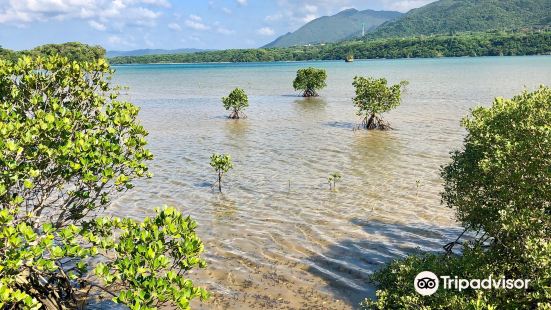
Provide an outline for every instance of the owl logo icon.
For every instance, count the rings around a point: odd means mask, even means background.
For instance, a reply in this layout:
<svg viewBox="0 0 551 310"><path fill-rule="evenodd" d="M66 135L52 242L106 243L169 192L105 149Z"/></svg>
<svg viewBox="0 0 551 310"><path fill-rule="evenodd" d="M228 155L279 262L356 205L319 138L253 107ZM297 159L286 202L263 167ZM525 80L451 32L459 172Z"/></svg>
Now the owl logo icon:
<svg viewBox="0 0 551 310"><path fill-rule="evenodd" d="M429 271L423 271L416 276L414 282L414 287L417 293L424 296L429 296L435 293L438 289L439 284L439 280L437 276L433 273Z"/></svg>

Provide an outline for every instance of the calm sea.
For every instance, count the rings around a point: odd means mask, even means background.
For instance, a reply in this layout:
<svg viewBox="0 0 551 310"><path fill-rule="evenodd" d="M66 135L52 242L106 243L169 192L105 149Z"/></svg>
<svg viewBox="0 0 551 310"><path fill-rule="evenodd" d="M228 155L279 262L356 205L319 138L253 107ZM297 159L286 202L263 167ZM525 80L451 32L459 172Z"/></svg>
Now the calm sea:
<svg viewBox="0 0 551 310"><path fill-rule="evenodd" d="M197 307L208 309L355 309L362 298L373 295L373 287L367 283L368 276L385 262L418 250L441 251L442 245L454 239L462 230L454 220L454 212L440 204L441 179L440 166L449 162L449 152L461 147L464 133L459 120L477 105L489 106L495 96L509 97L525 89L534 89L540 84L551 85L551 56L537 57L510 57L357 61L353 63L325 62L116 66L115 83L130 87L125 97L141 107L140 119L150 133L148 141L155 158L150 165L155 177L138 182L137 186L116 200L113 212L118 215L140 218L153 214L153 208L165 204L175 206L198 221L200 236L205 243L208 269L188 275L199 285L206 286L213 295L210 301ZM386 132L353 131L359 120L351 100L354 94L352 80L356 75L388 78L391 83L406 79L410 82L400 107L384 116L396 130ZM297 69L308 66L323 68L328 72L327 86L316 99L302 99L291 87ZM248 92L250 103L247 120L228 120L220 99L237 86ZM209 165L209 156L214 152L231 154L235 165L224 180L224 194L219 194L210 188L217 177ZM337 171L343 176L336 193L329 191L327 177Z"/></svg>

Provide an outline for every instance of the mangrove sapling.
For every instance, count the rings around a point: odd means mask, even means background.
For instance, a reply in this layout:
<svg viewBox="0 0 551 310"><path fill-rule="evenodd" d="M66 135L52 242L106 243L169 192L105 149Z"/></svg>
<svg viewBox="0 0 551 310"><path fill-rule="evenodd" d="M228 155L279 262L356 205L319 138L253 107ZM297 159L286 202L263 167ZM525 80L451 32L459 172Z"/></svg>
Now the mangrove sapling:
<svg viewBox="0 0 551 310"><path fill-rule="evenodd" d="M323 69L318 69L310 67L309 68L305 68L297 70L297 75L293 83L294 89L302 91L302 97L317 97L318 95L317 90L320 90L327 86L326 82L327 76L327 72Z"/></svg>
<svg viewBox="0 0 551 310"><path fill-rule="evenodd" d="M341 179L341 175L337 172L330 174L329 179L328 177L328 181L330 188L331 189L329 190L336 191L336 186L337 182Z"/></svg>
<svg viewBox="0 0 551 310"><path fill-rule="evenodd" d="M218 187L220 194L222 191L222 176L226 173L231 169L233 168L233 166L230 155L224 154L214 154L211 156L211 160L210 165L214 168L218 175Z"/></svg>
<svg viewBox="0 0 551 310"><path fill-rule="evenodd" d="M231 110L231 114L227 118L234 119L246 118L246 116L243 111L243 110L249 106L248 97L243 89L235 88L228 96L222 98L223 105L226 110Z"/></svg>
<svg viewBox="0 0 551 310"><path fill-rule="evenodd" d="M353 84L356 95L353 99L354 104L358 109L357 115L362 116L361 127L370 130L374 129L385 130L392 129L389 123L382 119L381 114L389 111L399 106L401 102L401 92L408 83L407 81L402 81L397 84L388 86L388 81L384 78L377 79L369 77L357 77L354 78Z"/></svg>

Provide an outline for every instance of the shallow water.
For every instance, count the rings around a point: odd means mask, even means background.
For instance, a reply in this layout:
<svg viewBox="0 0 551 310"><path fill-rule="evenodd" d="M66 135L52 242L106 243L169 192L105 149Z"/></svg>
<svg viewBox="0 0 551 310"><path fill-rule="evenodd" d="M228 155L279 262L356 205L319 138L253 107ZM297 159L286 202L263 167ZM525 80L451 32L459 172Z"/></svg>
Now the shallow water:
<svg viewBox="0 0 551 310"><path fill-rule="evenodd" d="M150 165L155 177L137 183L136 187L115 201L114 214L141 218L152 213L155 206L166 204L177 207L198 221L198 231L206 247L207 269L189 274L197 284L207 287L213 296L206 304L194 303L195 307L209 309L352 309L366 296L373 296L373 288L367 281L369 275L384 263L417 250L437 251L462 231L453 220L453 211L440 204L441 181L439 167L449 161L449 152L461 146L464 133L458 122L477 104L489 105L493 97L514 95L526 87L533 89L540 84L551 85L551 56L538 57L513 57L359 61L349 64L341 62L191 65L148 65L116 67L115 82L129 87L128 98L142 107L140 118L149 132L150 148L156 157ZM387 77L391 82L410 81L402 106L384 116L396 130L386 132L353 131L359 121L351 100L353 96L352 78L357 75ZM328 70L328 87L321 92L321 98L307 100L298 97L291 87L296 70L307 65ZM228 120L219 99L235 87L245 88L251 103L245 120ZM224 179L224 194L215 193L211 187L216 178L209 164L209 157L214 152L231 154L235 166ZM336 193L328 190L327 178L334 171L343 175Z"/></svg>

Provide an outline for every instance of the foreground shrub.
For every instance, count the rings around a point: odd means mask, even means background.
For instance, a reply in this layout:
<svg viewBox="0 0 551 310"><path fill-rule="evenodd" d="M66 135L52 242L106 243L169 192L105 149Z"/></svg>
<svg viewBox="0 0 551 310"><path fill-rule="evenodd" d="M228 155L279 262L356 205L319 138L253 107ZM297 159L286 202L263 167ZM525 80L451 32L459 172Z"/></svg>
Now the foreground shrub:
<svg viewBox="0 0 551 310"><path fill-rule="evenodd" d="M463 150L452 154L452 163L442 169L445 185L443 201L457 211L457 217L466 229L477 235L474 241L463 243L461 256L450 252L446 255L428 254L395 261L378 272L372 279L379 285L378 301L365 301L364 306L371 309L403 308L452 309L551 309L551 122L551 88L541 87L533 92L525 92L511 99L496 98L491 108L477 108L472 111L472 116L464 120L463 124L468 132ZM416 273L426 270L432 271L438 275L459 276L468 279L482 279L491 275L495 278L531 279L528 290L509 289L473 290L458 291L441 289L429 297L423 297L414 292L413 283Z"/></svg>
<svg viewBox="0 0 551 310"><path fill-rule="evenodd" d="M0 241L4 245L0 263L0 308L20 307L28 309L42 307L53 309L82 307L91 293L99 293L133 309L152 309L165 305L173 305L181 309L189 309L189 300L198 297L204 300L209 296L204 289L194 287L192 282L184 277L185 272L197 267L205 267L205 262L198 257L203 251L203 245L195 233L196 223L173 208L156 209L157 215L153 218L147 218L141 223L129 219L111 218L98 218L81 226L71 225L57 230L50 223L43 224L36 233L26 222L20 222L7 210L0 211ZM95 273L88 272L92 267ZM99 259L99 263L91 264Z"/></svg>
<svg viewBox="0 0 551 310"><path fill-rule="evenodd" d="M195 223L172 209L160 210L154 219L147 219L142 223L121 219L96 219L98 213L109 206L111 194L132 188L132 180L149 175L146 162L153 157L146 147L146 132L137 119L139 109L131 103L117 100L118 91L109 84L111 71L104 59L91 63L70 62L64 58L56 57L38 58L22 58L16 63L0 61L0 245L0 308L38 308L59 309L80 307L90 294L97 291L112 295L116 301L136 309L147 309L163 303L170 303L186 310L190 299L198 296L205 299L206 293L183 278L183 273L191 268L205 266L198 257L203 248L194 231Z"/></svg>

